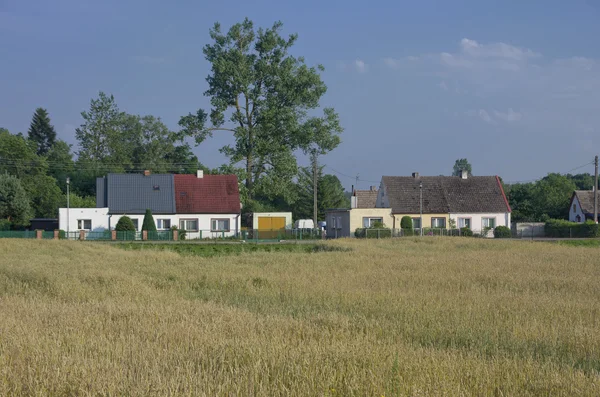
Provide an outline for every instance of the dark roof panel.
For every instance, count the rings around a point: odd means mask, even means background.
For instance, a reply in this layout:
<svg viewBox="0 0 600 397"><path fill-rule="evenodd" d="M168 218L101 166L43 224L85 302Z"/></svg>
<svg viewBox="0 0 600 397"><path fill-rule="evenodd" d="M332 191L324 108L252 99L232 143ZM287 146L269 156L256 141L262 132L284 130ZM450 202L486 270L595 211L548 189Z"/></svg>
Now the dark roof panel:
<svg viewBox="0 0 600 397"><path fill-rule="evenodd" d="M423 183L423 213L481 213L485 212L496 213L511 212L507 201L498 178L494 176L471 176L467 178L442 176L432 177L420 177L384 176L383 181L392 211L398 214L404 213L411 214L420 213L420 183Z"/></svg>
<svg viewBox="0 0 600 397"><path fill-rule="evenodd" d="M588 191L576 190L575 193L578 199L583 213L586 214L593 214L594 210L594 191ZM600 207L600 201L599 204ZM599 198L600 200L600 195Z"/></svg>
<svg viewBox="0 0 600 397"><path fill-rule="evenodd" d="M355 195L357 199L357 208L375 208L378 194L379 190L356 190Z"/></svg>
<svg viewBox="0 0 600 397"><path fill-rule="evenodd" d="M176 214L174 180L173 175L169 174L152 174L147 176L140 174L108 174L106 187L107 193L107 203L110 213L119 214L144 214L146 209L150 209L154 214Z"/></svg>
<svg viewBox="0 0 600 397"><path fill-rule="evenodd" d="M238 183L236 175L204 175L201 179L194 175L175 175L175 196L177 213L184 214L237 214L241 211Z"/></svg>

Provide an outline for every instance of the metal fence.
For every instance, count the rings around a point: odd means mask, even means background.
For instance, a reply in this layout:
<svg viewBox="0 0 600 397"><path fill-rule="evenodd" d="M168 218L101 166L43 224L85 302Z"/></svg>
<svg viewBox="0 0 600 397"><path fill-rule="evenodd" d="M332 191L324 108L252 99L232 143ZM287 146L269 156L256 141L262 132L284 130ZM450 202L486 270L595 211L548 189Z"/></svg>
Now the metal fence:
<svg viewBox="0 0 600 397"><path fill-rule="evenodd" d="M467 236L470 237L493 237L493 230L486 230L479 232L470 231L466 232L461 229L424 228L422 229L388 229L384 228L380 229L374 228L358 228L354 233L354 237L359 238L394 238L403 237L422 236L455 237Z"/></svg>

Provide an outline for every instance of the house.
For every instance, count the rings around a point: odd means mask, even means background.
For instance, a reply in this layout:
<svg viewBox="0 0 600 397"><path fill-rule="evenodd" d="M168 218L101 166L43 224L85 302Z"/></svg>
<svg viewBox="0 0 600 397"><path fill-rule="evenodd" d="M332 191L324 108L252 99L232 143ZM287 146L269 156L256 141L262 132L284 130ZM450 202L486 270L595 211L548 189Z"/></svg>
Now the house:
<svg viewBox="0 0 600 397"><path fill-rule="evenodd" d="M351 208L375 208L377 200L378 194L378 190L376 186L371 186L369 190L354 190L351 199Z"/></svg>
<svg viewBox="0 0 600 397"><path fill-rule="evenodd" d="M588 220L593 220L594 214L594 191L575 190L571 198L569 210L569 220L572 222L577 222L582 223ZM600 206L600 195L598 205Z"/></svg>
<svg viewBox="0 0 600 397"><path fill-rule="evenodd" d="M60 209L59 214L60 229L74 231L80 230L93 231L113 230L119 219L126 214L131 218L137 230L141 229L146 208L151 210L158 230L168 230L175 226L186 231L187 239L210 237L233 236L239 231L241 206L240 202L237 177L233 175L205 175L200 171L195 175L153 174L145 170L144 174L111 174L97 179L96 190L96 208Z"/></svg>
<svg viewBox="0 0 600 397"><path fill-rule="evenodd" d="M455 223L458 228L467 227L476 232L480 232L488 228L492 229L498 226L505 226L510 227L510 220L511 210L498 176L469 176L467 172L463 171L460 176L420 176L418 172L408 176L383 176L381 182L377 199L376 208L391 208L393 221L390 227L399 229L402 217L407 216L411 217L413 221L413 228L436 228L447 229L451 227L450 222ZM423 225L420 224L421 218L421 210Z"/></svg>

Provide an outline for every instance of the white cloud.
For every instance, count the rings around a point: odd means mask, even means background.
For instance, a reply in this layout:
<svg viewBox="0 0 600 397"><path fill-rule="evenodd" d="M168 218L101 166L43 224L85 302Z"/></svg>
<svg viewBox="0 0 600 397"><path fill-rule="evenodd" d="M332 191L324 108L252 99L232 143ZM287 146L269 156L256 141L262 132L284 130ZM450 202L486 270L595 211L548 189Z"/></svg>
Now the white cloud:
<svg viewBox="0 0 600 397"><path fill-rule="evenodd" d="M516 112L511 108L510 107L506 113L505 113L495 110L494 109L494 114L497 118L507 122L513 122L521 120L522 116L522 114L518 112Z"/></svg>
<svg viewBox="0 0 600 397"><path fill-rule="evenodd" d="M487 123L491 123L492 121L491 117L490 117L488 112L486 110L480 109L478 112L478 114L479 118L480 118Z"/></svg>
<svg viewBox="0 0 600 397"><path fill-rule="evenodd" d="M504 43L481 44L474 40L463 38L460 43L460 47L462 54L476 58L498 58L514 60L522 60L540 57L540 54L529 49L525 49Z"/></svg>
<svg viewBox="0 0 600 397"><path fill-rule="evenodd" d="M367 71L368 67L364 61L360 59L358 59L354 61L354 65L356 69L359 73L364 73Z"/></svg>

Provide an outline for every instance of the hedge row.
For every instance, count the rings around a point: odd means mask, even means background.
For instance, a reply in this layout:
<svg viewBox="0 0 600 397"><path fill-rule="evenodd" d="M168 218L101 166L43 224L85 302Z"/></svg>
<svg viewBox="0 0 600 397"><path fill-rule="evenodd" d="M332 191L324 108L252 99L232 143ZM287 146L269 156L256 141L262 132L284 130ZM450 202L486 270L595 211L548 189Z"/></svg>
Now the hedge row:
<svg viewBox="0 0 600 397"><path fill-rule="evenodd" d="M600 237L600 229L598 224L596 224L592 221L588 221L584 223L579 223L562 220L548 220L545 225L545 237L588 238Z"/></svg>

